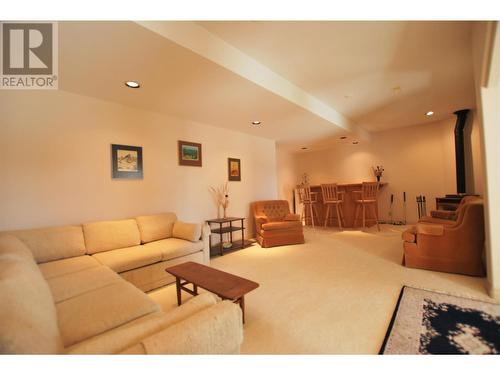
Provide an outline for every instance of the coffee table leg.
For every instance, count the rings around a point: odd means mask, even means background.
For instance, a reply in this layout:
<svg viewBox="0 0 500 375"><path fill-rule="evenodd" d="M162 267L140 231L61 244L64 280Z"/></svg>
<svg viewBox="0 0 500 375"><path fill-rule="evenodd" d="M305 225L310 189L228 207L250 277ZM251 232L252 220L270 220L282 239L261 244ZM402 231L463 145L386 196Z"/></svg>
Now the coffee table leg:
<svg viewBox="0 0 500 375"><path fill-rule="evenodd" d="M176 282L177 300L178 306L180 306L182 302L181 297L181 281L179 277L176 277Z"/></svg>
<svg viewBox="0 0 500 375"><path fill-rule="evenodd" d="M198 295L198 289L196 284L193 284L193 292L196 294L194 295Z"/></svg>
<svg viewBox="0 0 500 375"><path fill-rule="evenodd" d="M245 305L244 296L242 296L239 300L239 304L242 311L242 317L243 325L245 322Z"/></svg>

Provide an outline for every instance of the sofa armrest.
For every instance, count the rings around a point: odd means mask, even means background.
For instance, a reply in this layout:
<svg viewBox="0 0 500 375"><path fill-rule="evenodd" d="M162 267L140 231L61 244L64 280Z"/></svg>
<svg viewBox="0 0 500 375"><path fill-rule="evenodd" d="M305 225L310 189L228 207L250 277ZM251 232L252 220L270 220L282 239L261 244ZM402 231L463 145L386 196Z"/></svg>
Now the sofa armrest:
<svg viewBox="0 0 500 375"><path fill-rule="evenodd" d="M290 213L285 216L284 221L300 221L300 215L298 214L292 214Z"/></svg>
<svg viewBox="0 0 500 375"><path fill-rule="evenodd" d="M210 262L210 240L211 230L209 225L205 223L205 224L202 225L202 232L201 239L203 242L203 255L204 263L208 265Z"/></svg>
<svg viewBox="0 0 500 375"><path fill-rule="evenodd" d="M417 223L416 228L417 235L425 235L438 236L442 236L444 233L444 226L439 224L421 223Z"/></svg>
<svg viewBox="0 0 500 375"><path fill-rule="evenodd" d="M193 315L186 319L142 340L137 344L125 350L120 354L238 354L243 338L242 312L239 306L229 301L222 301L214 306Z"/></svg>

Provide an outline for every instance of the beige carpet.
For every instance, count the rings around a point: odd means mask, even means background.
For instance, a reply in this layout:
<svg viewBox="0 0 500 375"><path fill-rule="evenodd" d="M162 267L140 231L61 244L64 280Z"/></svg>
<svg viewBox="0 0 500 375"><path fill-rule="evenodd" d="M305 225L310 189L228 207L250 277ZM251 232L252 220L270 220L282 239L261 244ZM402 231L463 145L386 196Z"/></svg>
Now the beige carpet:
<svg viewBox="0 0 500 375"><path fill-rule="evenodd" d="M306 230L306 244L265 249L257 245L212 260L211 266L258 282L260 287L246 296L246 312L245 339L241 349L243 354L294 354L303 353L348 354L364 354L377 353L382 343L402 285L427 288L490 301L484 289L484 279L406 268L401 265L402 254L401 231L405 228L385 225L380 233L372 230L360 231ZM167 286L149 294L166 310L175 308L175 286Z"/></svg>

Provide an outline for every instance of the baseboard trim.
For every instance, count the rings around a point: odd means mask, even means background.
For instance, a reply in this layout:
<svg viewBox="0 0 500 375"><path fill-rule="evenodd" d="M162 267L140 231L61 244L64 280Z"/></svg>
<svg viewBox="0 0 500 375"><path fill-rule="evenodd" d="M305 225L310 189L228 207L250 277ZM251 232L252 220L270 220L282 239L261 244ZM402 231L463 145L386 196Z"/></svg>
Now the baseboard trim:
<svg viewBox="0 0 500 375"><path fill-rule="evenodd" d="M487 280L486 285L487 292L490 297L498 301L500 301L500 289L496 289L494 288L489 280Z"/></svg>

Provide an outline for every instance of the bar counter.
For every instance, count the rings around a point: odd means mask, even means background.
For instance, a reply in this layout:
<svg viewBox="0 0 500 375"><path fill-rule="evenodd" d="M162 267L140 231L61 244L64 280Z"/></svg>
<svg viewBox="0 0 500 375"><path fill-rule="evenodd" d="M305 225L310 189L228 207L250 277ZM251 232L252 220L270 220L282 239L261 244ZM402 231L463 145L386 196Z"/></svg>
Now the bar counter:
<svg viewBox="0 0 500 375"><path fill-rule="evenodd" d="M358 183L346 183L338 184L339 190L344 192L344 196L343 211L345 223L344 228L354 228L354 222L356 205L355 200L360 198L360 195L352 192L361 190L362 182ZM322 226L324 225L326 207L323 202L321 190L321 185L311 185L311 193L317 193L317 199L318 203L316 205L319 218L319 223L315 217L315 225ZM300 214L302 209L299 200L297 189L294 189L294 212ZM336 213L334 218L329 220L327 226L337 226ZM362 227L361 215L360 215L355 227ZM386 182L379 184L379 193L387 184ZM373 219L373 215L371 215L368 209L365 217ZM367 221L369 226L375 225L375 221Z"/></svg>

